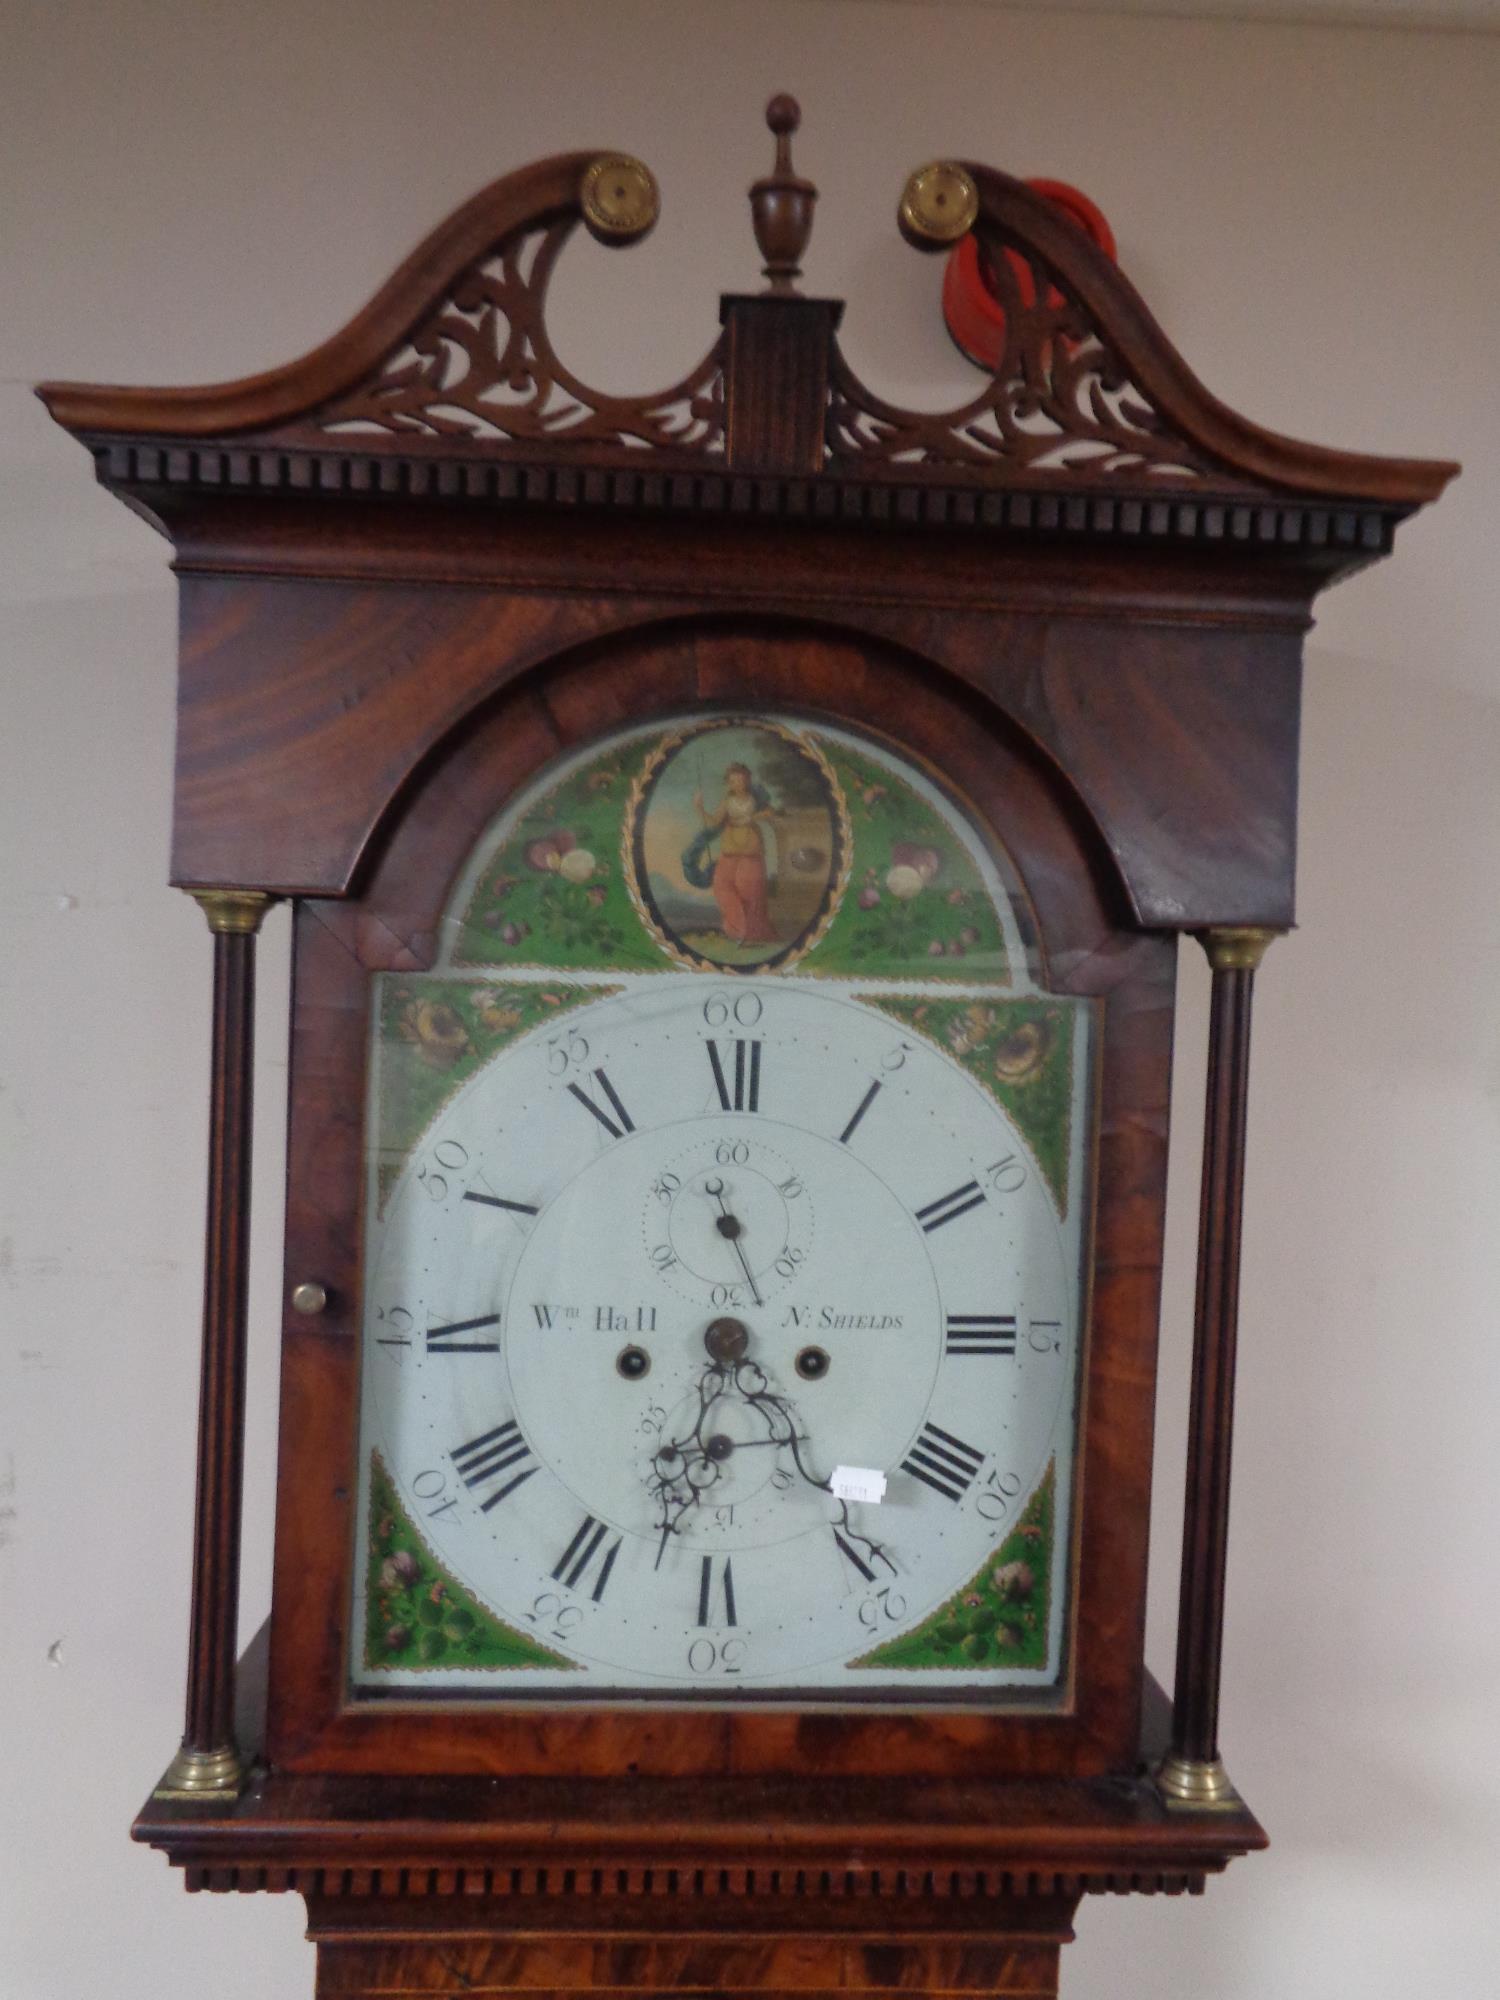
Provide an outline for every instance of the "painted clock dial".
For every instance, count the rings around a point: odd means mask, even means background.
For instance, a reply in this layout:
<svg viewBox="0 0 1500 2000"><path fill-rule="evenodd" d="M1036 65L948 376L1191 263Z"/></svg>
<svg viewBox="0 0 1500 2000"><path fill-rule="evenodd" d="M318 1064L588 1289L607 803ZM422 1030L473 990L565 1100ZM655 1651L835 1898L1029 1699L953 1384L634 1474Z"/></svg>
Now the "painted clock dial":
<svg viewBox="0 0 1500 2000"><path fill-rule="evenodd" d="M554 767L483 837L456 887L432 972L380 975L374 996L354 1684L367 1695L675 1699L1044 1698L1063 1676L1089 1143L1091 1008L1045 992L1021 892L1005 858L930 777L880 744L821 724L729 713L626 733Z"/></svg>

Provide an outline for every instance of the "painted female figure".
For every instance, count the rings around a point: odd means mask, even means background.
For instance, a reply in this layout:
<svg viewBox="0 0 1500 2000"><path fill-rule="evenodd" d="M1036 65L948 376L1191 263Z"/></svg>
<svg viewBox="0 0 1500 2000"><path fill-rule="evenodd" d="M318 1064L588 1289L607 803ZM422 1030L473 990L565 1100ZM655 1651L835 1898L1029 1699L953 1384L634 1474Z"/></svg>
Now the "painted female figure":
<svg viewBox="0 0 1500 2000"><path fill-rule="evenodd" d="M717 808L707 808L701 788L693 794L704 828L693 847L705 850L716 833L719 837L719 854L712 871L711 886L720 912L724 935L734 945L778 942L768 906L768 874L763 824L775 817L769 794L755 782L749 766L739 762L729 765L724 774L726 790Z"/></svg>

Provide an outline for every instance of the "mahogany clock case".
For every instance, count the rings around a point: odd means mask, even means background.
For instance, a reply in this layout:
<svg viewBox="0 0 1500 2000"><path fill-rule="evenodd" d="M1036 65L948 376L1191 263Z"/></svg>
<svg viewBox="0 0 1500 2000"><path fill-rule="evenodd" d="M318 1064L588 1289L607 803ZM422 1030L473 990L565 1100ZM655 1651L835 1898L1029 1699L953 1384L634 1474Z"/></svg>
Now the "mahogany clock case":
<svg viewBox="0 0 1500 2000"><path fill-rule="evenodd" d="M393 808L357 898L306 900L297 913L291 1074L287 1289L316 1272L332 1303L314 1320L286 1314L268 1754L292 1770L602 1774L624 1770L680 1775L888 1768L923 1775L993 1772L1083 1773L1130 1763L1139 1723L1157 1289L1160 1263L1175 953L1172 943L1124 927L1121 892L1100 839L1064 783L999 715L919 658L808 622L682 619L591 647L513 682L433 750ZM1021 868L1054 990L1097 997L1103 1009L1091 1324L1085 1361L1075 1601L1066 1696L1042 1709L1011 1697L1008 1713L815 1707L814 1712L586 1711L527 1705L358 1700L346 1693L348 1630L330 1608L351 1603L362 1260L360 1233L371 973L428 964L451 883L497 807L559 754L593 740L607 724L727 701L747 710L797 710L888 734L965 796ZM494 609L495 656L504 657L504 606Z"/></svg>
<svg viewBox="0 0 1500 2000"><path fill-rule="evenodd" d="M791 169L795 104L772 101L778 164L750 196L768 287L727 298L706 360L662 395L605 396L567 374L545 330L546 280L575 225L623 247L656 220L650 170L613 152L558 155L495 181L440 226L343 332L284 369L200 391L48 385L47 408L89 448L101 481L171 539L181 592L173 881L203 898L214 933L215 1021L197 1536L184 1743L135 1827L200 1889L293 1888L307 1894L324 1992L978 1990L1055 1995L1058 1953L1084 1890L1189 1891L1265 1838L1223 1770L1218 1724L1251 997L1260 951L1293 923L1301 643L1319 590L1390 551L1397 526L1442 490L1454 466L1362 457L1276 437L1226 408L1188 370L1121 273L1029 187L976 162L938 161L909 177L897 212L908 241L943 253L971 229L1005 293L1006 349L970 401L940 414L899 410L861 384L837 344L841 304L796 293L817 191ZM713 709L813 717L899 745L991 830L1021 876L1050 990L1095 1003L1095 1184L1064 1690L1045 1703L720 1706L361 1701L348 1693L371 980L432 962L443 903L480 832L552 761L621 727ZM296 898L277 1539L265 1731L234 1719L255 925L274 897ZM1177 939L1205 939L1213 980L1177 1672L1170 1723L1142 1654ZM291 1310L305 1284L327 1309Z"/></svg>

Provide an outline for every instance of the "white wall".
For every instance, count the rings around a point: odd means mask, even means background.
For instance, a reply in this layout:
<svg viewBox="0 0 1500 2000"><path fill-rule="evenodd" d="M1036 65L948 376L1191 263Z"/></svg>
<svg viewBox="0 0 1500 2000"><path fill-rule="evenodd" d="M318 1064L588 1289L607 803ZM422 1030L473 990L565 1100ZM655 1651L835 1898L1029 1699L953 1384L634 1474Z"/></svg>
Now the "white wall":
<svg viewBox="0 0 1500 2000"><path fill-rule="evenodd" d="M1227 1760L1275 1841L1195 1902L1088 1902L1064 1964L1067 1994L1224 2000L1492 1992L1498 1723L1495 1245L1500 991L1500 679L1495 662L1500 41L1486 37L1063 16L938 4L550 4L6 0L0 11L0 398L3 728L0 1002L0 1721L5 1749L0 1990L9 2000L311 1993L296 1899L191 1899L125 1832L179 1732L193 1452L210 943L197 910L165 888L174 635L166 545L92 485L89 464L27 394L38 377L169 382L224 378L290 358L343 321L425 229L494 173L560 147L620 144L654 164L667 204L657 236L625 257L571 250L557 300L569 358L607 386L667 381L709 342L717 292L755 280L743 185L768 162L759 108L774 86L798 91L807 116L798 160L823 186L809 283L848 296L847 349L875 386L929 400L959 378L936 315L937 268L898 244L891 209L908 167L941 152L1074 180L1103 203L1135 280L1213 389L1260 421L1341 446L1466 459L1468 474L1383 568L1330 596L1309 649L1300 935L1270 954L1258 1013L1240 1422L1225 1698ZM266 935L246 1622L267 1600L286 916ZM1205 970L1187 953L1151 1660L1170 1672Z"/></svg>

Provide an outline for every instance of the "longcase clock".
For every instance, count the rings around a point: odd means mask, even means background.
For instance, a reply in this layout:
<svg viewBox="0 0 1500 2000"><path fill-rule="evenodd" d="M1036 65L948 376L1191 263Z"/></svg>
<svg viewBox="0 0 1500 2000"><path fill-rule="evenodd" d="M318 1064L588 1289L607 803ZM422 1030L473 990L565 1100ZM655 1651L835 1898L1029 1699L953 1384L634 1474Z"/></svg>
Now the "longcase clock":
<svg viewBox="0 0 1500 2000"><path fill-rule="evenodd" d="M790 162L795 106L773 100L776 165L750 192L765 289L726 298L704 363L662 393L606 397L568 373L547 338L546 285L576 226L628 246L657 216L651 173L622 154L565 154L501 178L435 231L345 331L283 370L215 389L44 389L106 483L173 542L182 602L173 878L203 905L216 952L208 1246L188 1710L183 1743L135 1826L202 1890L295 1890L306 1896L322 1994L1056 1992L1059 1954L1085 1891L1189 1892L1265 1839L1218 1756L1218 1700L1251 985L1267 942L1291 926L1300 646L1316 591L1388 552L1395 529L1455 468L1313 449L1256 429L1202 389L1108 259L1036 192L984 166L942 161L910 177L899 222L918 249L975 238L1004 329L998 361L961 409L920 415L882 401L841 354L838 304L797 290L816 194ZM276 898L295 902L280 1455L270 1636L235 1666L255 932ZM1143 1630L1176 955L1184 935L1206 949L1213 990L1178 1663L1170 1699L1143 1669Z"/></svg>

